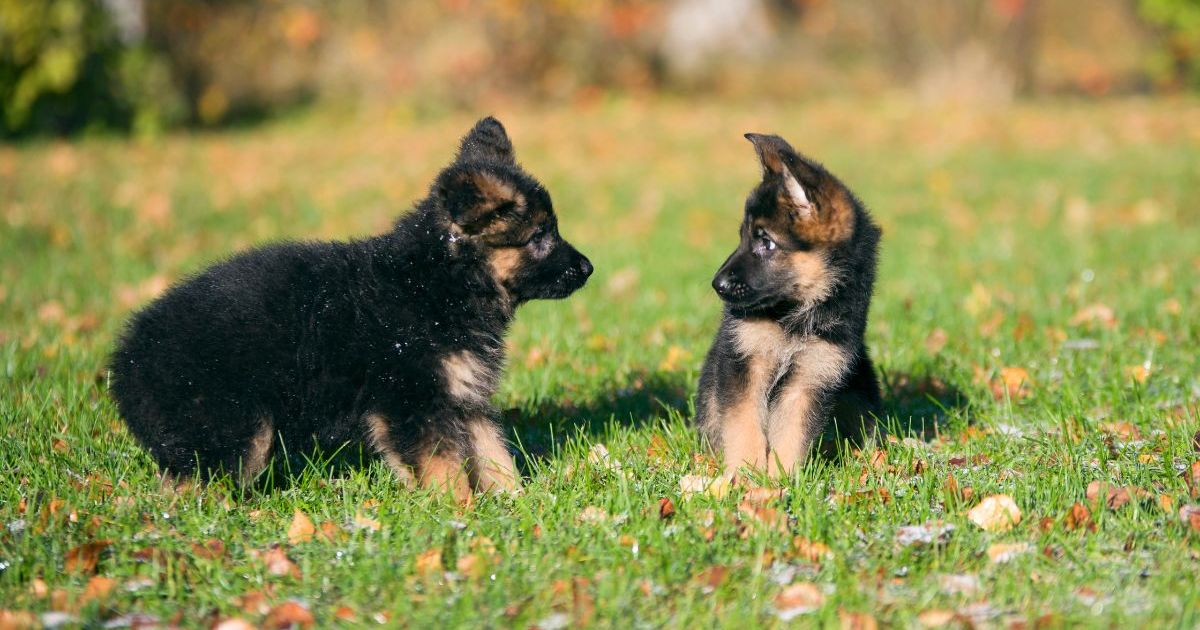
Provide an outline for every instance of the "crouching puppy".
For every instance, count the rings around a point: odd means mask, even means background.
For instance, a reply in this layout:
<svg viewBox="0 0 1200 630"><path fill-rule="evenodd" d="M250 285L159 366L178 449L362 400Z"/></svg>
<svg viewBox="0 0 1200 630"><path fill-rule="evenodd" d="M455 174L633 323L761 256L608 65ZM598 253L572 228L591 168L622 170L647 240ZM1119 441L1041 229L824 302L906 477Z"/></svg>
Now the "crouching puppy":
<svg viewBox="0 0 1200 630"><path fill-rule="evenodd" d="M714 276L713 287L724 302L724 318L702 369L697 396L697 425L710 444L723 453L726 473L733 476L742 466L766 471L773 476L788 475L802 462L833 417L841 436L855 438L873 430L881 399L878 383L864 340L881 232L857 198L822 166L798 154L779 136L747 134L760 159L764 178L746 200L739 245Z"/></svg>
<svg viewBox="0 0 1200 630"><path fill-rule="evenodd" d="M383 460L403 482L448 489L464 500L472 489L518 489L518 473L490 402L504 363L504 336L517 307L528 300L564 298L583 286L593 269L590 261L561 237L549 193L517 164L509 138L499 121L486 117L467 134L455 161L438 175L427 196L387 234L351 242L279 243L237 255L175 286L131 318L111 359L112 393L129 428L166 474L206 477L220 470L250 481L268 466L274 454L335 450L360 444Z"/></svg>

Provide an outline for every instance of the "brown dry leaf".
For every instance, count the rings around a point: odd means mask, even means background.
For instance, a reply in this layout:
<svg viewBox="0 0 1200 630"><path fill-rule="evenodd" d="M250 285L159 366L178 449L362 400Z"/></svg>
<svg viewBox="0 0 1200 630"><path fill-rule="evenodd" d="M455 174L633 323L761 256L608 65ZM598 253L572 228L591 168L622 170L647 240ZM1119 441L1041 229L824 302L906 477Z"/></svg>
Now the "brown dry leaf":
<svg viewBox="0 0 1200 630"><path fill-rule="evenodd" d="M1147 364L1143 363L1124 367L1123 371L1126 377L1140 384L1144 384L1149 378L1151 374L1151 369Z"/></svg>
<svg viewBox="0 0 1200 630"><path fill-rule="evenodd" d="M377 499L368 499L363 502L361 507L364 509L372 509L377 507L380 505L380 501Z"/></svg>
<svg viewBox="0 0 1200 630"><path fill-rule="evenodd" d="M366 516L361 512L356 512L353 522L354 526L359 529L364 529L372 531L378 531L381 529L381 525L379 521Z"/></svg>
<svg viewBox="0 0 1200 630"><path fill-rule="evenodd" d="M1090 503L1095 504L1103 495L1105 503L1109 509L1118 509L1128 503L1134 498L1141 500L1149 499L1151 496L1149 492L1135 486L1114 487L1105 482L1097 480L1089 483L1086 490L1086 497Z"/></svg>
<svg viewBox="0 0 1200 630"><path fill-rule="evenodd" d="M1185 505L1179 509L1179 519L1194 532L1200 532L1200 505Z"/></svg>
<svg viewBox="0 0 1200 630"><path fill-rule="evenodd" d="M218 560L224 557L226 551L224 543L218 539L211 539L203 543L192 543L191 548L195 557L208 560Z"/></svg>
<svg viewBox="0 0 1200 630"><path fill-rule="evenodd" d="M924 339L924 346L930 354L938 354L944 348L948 341L948 334L941 328L936 328Z"/></svg>
<svg viewBox="0 0 1200 630"><path fill-rule="evenodd" d="M295 509L292 521L289 527L287 535L289 543L294 545L299 543L311 541L316 530L314 525L310 518L300 509Z"/></svg>
<svg viewBox="0 0 1200 630"><path fill-rule="evenodd" d="M95 573L101 552L113 543L108 540L101 540L84 544L68 551L64 559L64 569L68 572L78 572L91 575Z"/></svg>
<svg viewBox="0 0 1200 630"><path fill-rule="evenodd" d="M345 605L341 605L333 613L335 619L350 623L355 623L358 619L357 614L354 609Z"/></svg>
<svg viewBox="0 0 1200 630"><path fill-rule="evenodd" d="M487 562L477 554L463 554L458 558L455 564L456 571L461 574L470 578L477 579L482 576Z"/></svg>
<svg viewBox="0 0 1200 630"><path fill-rule="evenodd" d="M8 610L0 609L0 630L32 630L42 626L38 618L34 613L26 611Z"/></svg>
<svg viewBox="0 0 1200 630"><path fill-rule="evenodd" d="M1086 529L1089 531L1096 531L1096 525L1091 519L1091 513L1089 509L1081 503L1077 502L1069 509L1064 521L1064 524L1068 530Z"/></svg>
<svg viewBox="0 0 1200 630"><path fill-rule="evenodd" d="M1200 460L1192 463L1190 467L1184 472L1184 478L1190 495L1192 499L1200 498Z"/></svg>
<svg viewBox="0 0 1200 630"><path fill-rule="evenodd" d="M1007 397L1014 400L1024 399L1031 394L1032 381L1026 369L1021 367L1005 367L1000 369L999 378L992 381L991 386L992 393L995 399L1001 400Z"/></svg>
<svg viewBox="0 0 1200 630"><path fill-rule="evenodd" d="M715 565L707 568L695 576L693 582L698 585L705 594L711 593L723 583L728 572L728 567L721 565Z"/></svg>
<svg viewBox="0 0 1200 630"><path fill-rule="evenodd" d="M698 475L685 475L679 479L679 485L682 496L686 497L698 493L705 493L718 498L725 496L730 488L730 480L725 477L709 477Z"/></svg>
<svg viewBox="0 0 1200 630"><path fill-rule="evenodd" d="M288 556L285 549L278 545L276 545L264 552L252 552L252 554L262 560L266 567L269 574L277 576L290 576L299 580L302 574L300 569Z"/></svg>
<svg viewBox="0 0 1200 630"><path fill-rule="evenodd" d="M650 443L646 450L646 454L652 461L659 462L665 462L670 461L670 449L666 442L661 436L656 434L651 438Z"/></svg>
<svg viewBox="0 0 1200 630"><path fill-rule="evenodd" d="M96 600L101 601L105 600L117 585L116 580L102 576L93 576L88 582L81 597L81 603L85 603Z"/></svg>
<svg viewBox="0 0 1200 630"><path fill-rule="evenodd" d="M1069 325L1077 327L1087 324L1098 324L1110 329L1116 326L1117 322L1113 309L1106 305L1101 303L1094 303L1078 310L1069 321Z"/></svg>
<svg viewBox="0 0 1200 630"><path fill-rule="evenodd" d="M998 494L986 497L977 505L969 511L967 515L970 521L985 531L998 532L1009 530L1021 521L1021 510L1009 495Z"/></svg>
<svg viewBox="0 0 1200 630"><path fill-rule="evenodd" d="M1121 442L1129 442L1141 439L1141 434L1139 429L1130 423L1126 422L1112 422L1099 425L1099 429L1104 433Z"/></svg>
<svg viewBox="0 0 1200 630"><path fill-rule="evenodd" d="M416 572L422 576L441 571L443 567L441 549L433 548L416 555L415 566Z"/></svg>
<svg viewBox="0 0 1200 630"><path fill-rule="evenodd" d="M586 627L590 625L595 609L594 601L590 591L590 581L583 577L575 577L572 581L572 614L575 627Z"/></svg>
<svg viewBox="0 0 1200 630"><path fill-rule="evenodd" d="M332 521L324 521L318 526L317 537L323 541L328 542L337 542L344 538L344 531L339 525Z"/></svg>
<svg viewBox="0 0 1200 630"><path fill-rule="evenodd" d="M262 591L258 590L249 591L234 599L234 603L244 612L250 615L263 615L269 612L270 608L268 601L268 595Z"/></svg>
<svg viewBox="0 0 1200 630"><path fill-rule="evenodd" d="M1028 543L1021 542L1017 543L997 543L989 546L986 553L991 562L998 564L1006 563L1014 559L1018 556L1029 551L1031 547Z"/></svg>
<svg viewBox="0 0 1200 630"><path fill-rule="evenodd" d="M879 624L874 617L867 613L845 611L847 610L840 608L838 613L841 630L877 630Z"/></svg>
<svg viewBox="0 0 1200 630"><path fill-rule="evenodd" d="M929 609L918 614L917 619L922 626L928 628L937 628L945 626L956 620L958 615L955 611L944 609Z"/></svg>
<svg viewBox="0 0 1200 630"><path fill-rule="evenodd" d="M744 524L750 524L765 531L773 530L783 532L787 532L787 514L774 508L754 504L744 500L738 507L738 514ZM744 537L748 536L749 531L745 529L742 533Z"/></svg>
<svg viewBox="0 0 1200 630"><path fill-rule="evenodd" d="M32 579L28 588L28 593L36 599L44 599L49 593L49 589L47 583L39 577Z"/></svg>
<svg viewBox="0 0 1200 630"><path fill-rule="evenodd" d="M821 608L825 600L825 596L815 584L808 582L799 582L784 588L774 599L774 608L777 616L783 621L787 621L797 616L813 612Z"/></svg>
<svg viewBox="0 0 1200 630"><path fill-rule="evenodd" d="M795 536L792 541L792 547L798 557L813 563L819 563L833 556L833 552L829 546L823 543L814 541L801 536Z"/></svg>
<svg viewBox="0 0 1200 630"><path fill-rule="evenodd" d="M658 503L658 512L660 519L669 519L674 515L676 510L673 502L668 497L662 497Z"/></svg>
<svg viewBox="0 0 1200 630"><path fill-rule="evenodd" d="M287 601L271 609L262 623L262 627L266 629L279 630L298 627L305 628L313 626L315 622L313 615L303 604L295 601Z"/></svg>

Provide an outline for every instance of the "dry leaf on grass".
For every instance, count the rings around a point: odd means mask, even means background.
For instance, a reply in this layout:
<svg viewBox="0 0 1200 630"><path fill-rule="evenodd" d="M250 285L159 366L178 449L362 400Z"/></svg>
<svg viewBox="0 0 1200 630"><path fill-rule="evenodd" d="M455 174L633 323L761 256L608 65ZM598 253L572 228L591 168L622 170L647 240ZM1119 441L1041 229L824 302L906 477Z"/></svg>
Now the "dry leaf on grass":
<svg viewBox="0 0 1200 630"><path fill-rule="evenodd" d="M1099 303L1093 303L1077 311L1069 321L1069 325L1077 327L1086 324L1099 324L1106 328L1112 328L1116 326L1117 322L1113 309L1105 304Z"/></svg>
<svg viewBox="0 0 1200 630"><path fill-rule="evenodd" d="M67 572L78 572L91 575L95 573L101 552L113 543L108 540L101 540L92 542L70 549L64 557L64 567Z"/></svg>
<svg viewBox="0 0 1200 630"><path fill-rule="evenodd" d="M809 562L815 563L819 563L833 556L833 552L829 546L823 543L810 540L804 537L797 536L792 539L792 547L797 557Z"/></svg>
<svg viewBox="0 0 1200 630"><path fill-rule="evenodd" d="M721 565L714 565L698 573L693 580L701 589L704 594L710 594L723 583L728 572L728 567Z"/></svg>
<svg viewBox="0 0 1200 630"><path fill-rule="evenodd" d="M108 597L117 585L116 580L102 576L93 576L88 582L81 597L81 603L85 603L93 601L102 601L108 598Z"/></svg>
<svg viewBox="0 0 1200 630"><path fill-rule="evenodd" d="M257 630L257 626L243 619L235 617L222 620L213 626L213 630Z"/></svg>
<svg viewBox="0 0 1200 630"><path fill-rule="evenodd" d="M442 570L442 554L440 549L434 548L421 553L416 556L415 563L416 572L421 575L425 576Z"/></svg>
<svg viewBox="0 0 1200 630"><path fill-rule="evenodd" d="M263 561L269 574L277 576L290 576L296 579L300 578L302 574L300 569L288 556L285 549L280 546L276 545L264 552L256 551L250 551L251 555L258 558Z"/></svg>
<svg viewBox="0 0 1200 630"><path fill-rule="evenodd" d="M1150 493L1135 486L1114 487L1106 482L1096 480L1089 483L1086 490L1086 497L1090 503L1095 504L1102 496L1109 509L1118 509L1130 502L1133 497L1142 500L1150 498Z"/></svg>
<svg viewBox="0 0 1200 630"><path fill-rule="evenodd" d="M797 616L813 612L821 608L825 600L825 596L815 584L807 582L799 582L791 585L783 589L774 599L774 608L777 616L782 620L787 621Z"/></svg>
<svg viewBox="0 0 1200 630"><path fill-rule="evenodd" d="M301 509L295 509L292 521L289 527L287 535L289 543L294 545L299 543L311 541L316 530L312 521Z"/></svg>
<svg viewBox="0 0 1200 630"><path fill-rule="evenodd" d="M917 620L923 627L930 628L936 628L943 627L956 620L958 614L954 611L945 609L931 609L922 612L917 615Z"/></svg>
<svg viewBox="0 0 1200 630"><path fill-rule="evenodd" d="M1083 503L1076 502L1069 509L1064 519L1064 524L1066 528L1070 530L1085 529L1089 531L1096 531L1096 525L1091 519L1091 512Z"/></svg>
<svg viewBox="0 0 1200 630"><path fill-rule="evenodd" d="M1179 519L1194 532L1200 532L1200 505L1185 505L1179 509Z"/></svg>
<svg viewBox="0 0 1200 630"><path fill-rule="evenodd" d="M8 610L0 610L0 630L32 630L43 626L34 613L26 611Z"/></svg>
<svg viewBox="0 0 1200 630"><path fill-rule="evenodd" d="M1018 556L1029 551L1031 547L1029 543L1021 542L1017 543L998 543L989 546L986 553L991 562L998 564L1006 563L1014 559Z"/></svg>
<svg viewBox="0 0 1200 630"><path fill-rule="evenodd" d="M287 601L271 609L262 623L262 628L273 630L281 630L289 628L307 628L312 626L315 622L313 615L303 604L295 601Z"/></svg>
<svg viewBox="0 0 1200 630"><path fill-rule="evenodd" d="M356 512L353 522L353 526L358 530L379 531L381 528L381 523L377 520L368 517L361 512Z"/></svg>
<svg viewBox="0 0 1200 630"><path fill-rule="evenodd" d="M1008 531L1021 521L1021 511L1010 496L1002 494L987 496L977 505L969 511L967 515L970 521L985 531L997 532Z"/></svg>
<svg viewBox="0 0 1200 630"><path fill-rule="evenodd" d="M936 328L924 339L924 346L930 354L938 354L944 348L948 341L948 334L941 328Z"/></svg>
<svg viewBox="0 0 1200 630"><path fill-rule="evenodd" d="M659 499L658 506L658 512L660 519L669 519L674 515L676 510L673 502L668 498L664 497Z"/></svg>
<svg viewBox="0 0 1200 630"><path fill-rule="evenodd" d="M867 613L845 611L844 609L839 609L838 613L841 630L876 630L878 627L878 623L874 617Z"/></svg>
<svg viewBox="0 0 1200 630"><path fill-rule="evenodd" d="M725 477L709 477L698 475L685 475L679 479L679 485L682 496L686 497L693 494L706 493L718 498L725 496L730 488L730 480Z"/></svg>

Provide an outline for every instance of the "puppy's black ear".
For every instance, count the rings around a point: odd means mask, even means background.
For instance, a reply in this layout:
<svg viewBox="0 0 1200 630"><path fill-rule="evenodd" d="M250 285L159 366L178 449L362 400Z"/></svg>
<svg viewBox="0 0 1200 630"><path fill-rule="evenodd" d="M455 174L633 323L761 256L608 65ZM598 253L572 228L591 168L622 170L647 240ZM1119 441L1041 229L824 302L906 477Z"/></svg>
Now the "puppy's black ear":
<svg viewBox="0 0 1200 630"><path fill-rule="evenodd" d="M525 203L525 197L513 185L488 170L456 168L445 175L439 183L438 190L451 221L468 235L476 235L490 231Z"/></svg>
<svg viewBox="0 0 1200 630"><path fill-rule="evenodd" d="M778 183L778 202L789 210L795 232L809 240L833 242L847 240L853 234L854 204L852 196L842 183L821 165L802 156L779 136L748 133L744 135L754 146L763 170L764 182L772 180Z"/></svg>
<svg viewBox="0 0 1200 630"><path fill-rule="evenodd" d="M463 163L485 161L495 161L513 163L515 159L513 147L503 126L498 120L490 116L480 120L463 138L457 158L457 162Z"/></svg>

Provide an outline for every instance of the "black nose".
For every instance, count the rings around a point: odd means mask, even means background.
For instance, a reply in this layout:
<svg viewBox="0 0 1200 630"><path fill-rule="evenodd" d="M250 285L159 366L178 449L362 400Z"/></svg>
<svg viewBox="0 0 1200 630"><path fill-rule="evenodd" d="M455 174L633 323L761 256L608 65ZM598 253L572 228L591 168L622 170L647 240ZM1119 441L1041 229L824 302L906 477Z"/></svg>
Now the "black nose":
<svg viewBox="0 0 1200 630"><path fill-rule="evenodd" d="M582 275L586 278L592 274L594 270L593 266L587 258L581 258L578 268Z"/></svg>
<svg viewBox="0 0 1200 630"><path fill-rule="evenodd" d="M722 297L725 298L729 297L734 284L732 280L724 274L720 274L713 278L712 285L717 294Z"/></svg>

